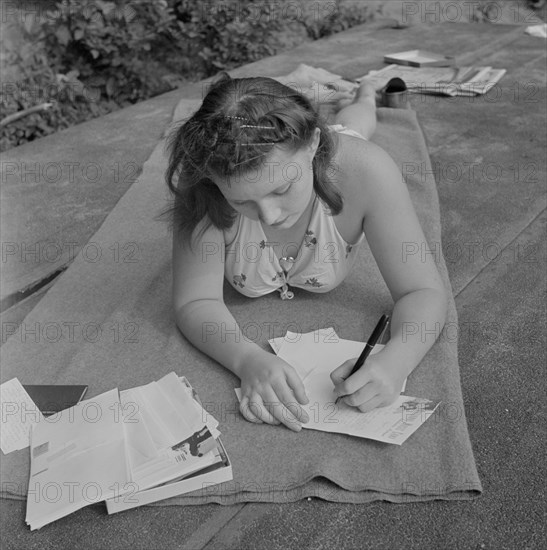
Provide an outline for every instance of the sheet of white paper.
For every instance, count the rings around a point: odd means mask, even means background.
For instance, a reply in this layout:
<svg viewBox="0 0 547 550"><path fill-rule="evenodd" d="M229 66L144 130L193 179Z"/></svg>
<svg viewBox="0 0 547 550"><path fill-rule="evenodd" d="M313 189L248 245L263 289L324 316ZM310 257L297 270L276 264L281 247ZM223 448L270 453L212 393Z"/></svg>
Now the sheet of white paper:
<svg viewBox="0 0 547 550"><path fill-rule="evenodd" d="M329 328L307 333L299 334L288 331L286 336L270 340L270 344L278 356L295 368L301 379L305 378L314 370L319 370L330 373L347 360L359 357L364 347L364 342L352 341L339 338L333 328ZM385 347L381 344L376 344L370 355L377 353ZM401 392L402 394L406 388L406 380L405 378Z"/></svg>
<svg viewBox="0 0 547 550"><path fill-rule="evenodd" d="M330 373L345 361L360 356L365 343L340 339L332 327L307 333L298 334L287 331L286 336L270 340L270 344L278 356L294 367L302 379L310 402L304 408L311 419L303 428L352 435L400 445L434 412L438 404L429 400L401 395L392 405L364 413L341 402L336 405ZM385 346L377 344L371 354L377 353ZM241 393L238 387L235 393L241 401ZM407 387L405 379L401 392Z"/></svg>
<svg viewBox="0 0 547 550"><path fill-rule="evenodd" d="M147 469L142 469L139 473L139 477L135 479L137 490L143 490L180 479L205 468L217 462L218 452L215 452L216 448L200 456L192 455L188 448L185 446L175 450L171 449L161 451L161 460Z"/></svg>
<svg viewBox="0 0 547 550"><path fill-rule="evenodd" d="M123 418L120 414L119 394L116 388L49 417L45 421L35 425L31 433L31 466L27 504L26 520L33 530L93 503L116 497L132 490L124 439Z"/></svg>
<svg viewBox="0 0 547 550"><path fill-rule="evenodd" d="M159 448L173 444L174 440L173 436L164 423L153 410L156 403L153 399L149 399L149 393L141 386L120 392L121 401L124 414L131 413L136 410L139 411L140 416L147 427L151 436L155 446ZM163 401L160 395L159 404L163 406Z"/></svg>
<svg viewBox="0 0 547 550"><path fill-rule="evenodd" d="M156 382L121 392L121 397L124 413L129 413L125 427L132 479L138 490L143 490L190 474L212 464L215 454L210 451L217 447L213 438L221 433L216 429L218 422L209 414L209 420L212 430L203 418L205 412L194 398L192 389L173 372ZM195 440L196 444L189 444Z"/></svg>
<svg viewBox="0 0 547 550"><path fill-rule="evenodd" d="M389 406L375 409L367 413L363 413L342 403L336 404L332 394L332 384L328 390L324 373L319 372L317 376L311 375L305 382L306 391L310 397L310 403L302 407L308 414L310 419L308 423L302 424L302 428L320 431L345 434L392 444L400 445L426 421L433 414L439 403L424 399L400 395L395 402ZM235 388L236 397L241 401L241 388Z"/></svg>
<svg viewBox="0 0 547 550"><path fill-rule="evenodd" d="M196 393L183 376L181 378L182 386L185 392L192 398L192 402L199 416L200 428L204 423L209 429L214 438L220 437L220 431L218 430L219 422L210 412L206 411L200 403Z"/></svg>
<svg viewBox="0 0 547 550"><path fill-rule="evenodd" d="M179 418L183 418L191 433L193 433L203 427L204 423L199 410L196 406L196 402L191 393L189 393L187 388L175 372L172 372L156 382L176 410ZM189 436L178 438L179 442Z"/></svg>
<svg viewBox="0 0 547 550"><path fill-rule="evenodd" d="M303 428L347 434L394 444L400 445L426 421L439 404L426 399L404 396L399 396L393 404L364 413L341 402L335 404L336 397L333 393L332 383L327 373L317 370L309 374L304 383L310 401L308 405L303 406L311 419L307 424L303 424Z"/></svg>
<svg viewBox="0 0 547 550"><path fill-rule="evenodd" d="M1 426L0 435L0 447L3 453L7 454L13 451L23 449L29 446L30 440L30 431L32 426L46 419L44 417L16 377L0 385Z"/></svg>
<svg viewBox="0 0 547 550"><path fill-rule="evenodd" d="M312 344L327 343L331 344L336 342L340 339L336 333L333 327L326 327L306 333L297 333L287 330L285 336L274 338L269 340L270 345L276 354L279 354L281 348L286 344L290 346L299 346Z"/></svg>
<svg viewBox="0 0 547 550"><path fill-rule="evenodd" d="M142 415L131 399L131 393L127 391L121 391L120 396L124 413L124 421L123 425L125 433L125 438L129 461L130 469L132 473L132 479L134 479L134 473L140 468L157 459L159 456L156 446Z"/></svg>
<svg viewBox="0 0 547 550"><path fill-rule="evenodd" d="M148 428L154 442L158 448L170 447L187 438L195 431L188 423L184 412L184 405L176 400L172 401L156 381L146 385L127 390L131 398L138 408ZM183 397L187 405L191 402L185 393ZM191 405L190 412L195 411ZM178 378L175 383L181 384Z"/></svg>

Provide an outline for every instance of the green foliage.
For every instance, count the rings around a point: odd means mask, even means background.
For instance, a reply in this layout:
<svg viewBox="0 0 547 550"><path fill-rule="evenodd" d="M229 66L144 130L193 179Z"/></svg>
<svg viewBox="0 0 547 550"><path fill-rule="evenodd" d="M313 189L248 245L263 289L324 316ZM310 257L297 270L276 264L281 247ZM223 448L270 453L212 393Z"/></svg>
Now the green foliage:
<svg viewBox="0 0 547 550"><path fill-rule="evenodd" d="M288 0L276 0L269 3L262 0L211 0L204 2L193 0L52 0L40 15L24 13L8 22L12 32L18 36L20 44L10 47L4 44L4 65L17 68L17 77L3 83L0 95L0 119L46 102L54 104L49 110L25 116L0 128L0 149L4 150L172 89L187 81L195 81L274 54L303 40L317 39L369 20L373 15L365 4L352 2L347 6L344 1L315 2Z"/></svg>
<svg viewBox="0 0 547 550"><path fill-rule="evenodd" d="M472 6L473 10L471 14L470 21L478 23L491 23L496 21L499 16L499 12L500 6L494 2L487 0L478 0L478 2L474 2Z"/></svg>
<svg viewBox="0 0 547 550"><path fill-rule="evenodd" d="M169 89L162 77L161 56L173 51L173 43L168 32L175 19L165 0L133 0L127 3L98 0L78 1L79 9L74 9L73 3L66 0L58 5L58 17L47 19L44 26L45 47L57 71L64 74L76 68L81 80L94 96L109 100L114 98L119 105L132 103Z"/></svg>
<svg viewBox="0 0 547 550"><path fill-rule="evenodd" d="M340 2L336 4L333 2L325 5L323 12L325 16L319 17L307 18L303 20L308 36L313 40L320 39L338 32L341 32L354 26L362 24L374 17L374 12L372 8L364 3L359 4L355 2L348 3Z"/></svg>
<svg viewBox="0 0 547 550"><path fill-rule="evenodd" d="M82 83L78 78L79 74L77 70L69 70L67 74L57 73L52 67L43 45L44 30L35 22L20 27L22 47L8 50L4 61L6 65L16 66L18 70L18 79L3 81L0 99L1 114L2 118L44 103L52 104L53 108L21 118L3 127L0 136L0 149L5 150L9 148L46 135L91 118L90 114L95 116L110 111L107 105L91 102Z"/></svg>
<svg viewBox="0 0 547 550"><path fill-rule="evenodd" d="M172 1L178 27L174 33L182 49L183 56L187 61L187 69L201 78L212 75L219 71L239 66L275 54L274 39L275 33L282 29L284 21L274 15L267 4L261 3L258 7L253 0L240 0L236 2L223 2L217 1L200 3L192 0Z"/></svg>

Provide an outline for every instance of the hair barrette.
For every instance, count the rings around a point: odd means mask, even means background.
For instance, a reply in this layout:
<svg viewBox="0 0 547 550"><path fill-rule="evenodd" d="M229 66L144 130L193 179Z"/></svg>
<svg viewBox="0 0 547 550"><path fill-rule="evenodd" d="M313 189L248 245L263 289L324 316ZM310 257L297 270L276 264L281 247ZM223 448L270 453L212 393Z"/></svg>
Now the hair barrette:
<svg viewBox="0 0 547 550"><path fill-rule="evenodd" d="M244 124L240 126L243 128L264 129L275 130L275 127L271 126L260 125ZM244 122L248 122L250 121L246 118L240 116L234 115L224 115L224 118L226 118L234 120L240 120Z"/></svg>
<svg viewBox="0 0 547 550"><path fill-rule="evenodd" d="M274 141L265 141L263 142L251 142L241 143L238 145L243 146L255 146L272 145L278 142Z"/></svg>
<svg viewBox="0 0 547 550"><path fill-rule="evenodd" d="M233 141L229 141L219 140L215 145L223 145L234 146L236 145L240 147L255 146L264 146L277 144L282 142L282 140L275 140L256 142L252 142L240 141L236 143Z"/></svg>
<svg viewBox="0 0 547 550"><path fill-rule="evenodd" d="M274 130L276 129L272 126L254 125L241 125L241 128L246 128L265 129Z"/></svg>

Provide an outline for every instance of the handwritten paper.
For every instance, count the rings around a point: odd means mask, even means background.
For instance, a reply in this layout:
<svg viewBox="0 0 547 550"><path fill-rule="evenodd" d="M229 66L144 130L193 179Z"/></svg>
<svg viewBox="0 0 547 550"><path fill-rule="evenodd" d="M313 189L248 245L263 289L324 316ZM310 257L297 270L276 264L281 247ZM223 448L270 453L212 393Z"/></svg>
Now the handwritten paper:
<svg viewBox="0 0 547 550"><path fill-rule="evenodd" d="M358 358L364 348L365 342L353 341L340 338L332 327L306 333L296 333L287 331L285 336L269 340L270 345L277 355L291 365L303 380L308 376L311 371L316 370L330 373L347 360ZM377 353L383 349L385 345L377 344L372 350L371 355ZM401 390L402 394L406 388L406 378Z"/></svg>
<svg viewBox="0 0 547 550"><path fill-rule="evenodd" d="M32 426L45 419L17 378L14 378L0 386L1 421L0 442L1 451L5 454L28 447L30 443L30 433Z"/></svg>
<svg viewBox="0 0 547 550"><path fill-rule="evenodd" d="M284 337L276 338L269 341L276 354L292 366L301 377L310 403L301 407L308 413L310 420L301 426L306 429L345 434L400 445L411 435L434 413L440 402L435 402L428 399L401 395L389 406L376 408L366 414L342 402L336 403L330 373L345 361L359 356L365 343L340 339L332 327L308 333L293 333L288 330ZM384 346L376 345L371 354L379 352ZM236 388L236 395L241 401L241 389ZM402 390L406 388L406 381Z"/></svg>
<svg viewBox="0 0 547 550"><path fill-rule="evenodd" d="M356 408L347 405L341 401L336 404L333 392L333 385L328 373L318 370L313 370L303 381L309 400L309 404L302 407L310 417L308 424L303 424L303 428L336 433L343 433L393 444L400 445L422 425L436 409L439 403L427 399L411 397L402 395L391 405L374 409L364 414Z"/></svg>

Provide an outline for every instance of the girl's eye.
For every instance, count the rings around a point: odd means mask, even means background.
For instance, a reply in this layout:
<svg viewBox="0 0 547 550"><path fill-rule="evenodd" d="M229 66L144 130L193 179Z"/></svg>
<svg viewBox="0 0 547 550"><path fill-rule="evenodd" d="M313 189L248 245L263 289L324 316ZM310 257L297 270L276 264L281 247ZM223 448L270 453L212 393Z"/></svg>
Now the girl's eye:
<svg viewBox="0 0 547 550"><path fill-rule="evenodd" d="M291 189L292 185L291 183L285 190L279 193L274 193L277 195L283 195L287 193Z"/></svg>
<svg viewBox="0 0 547 550"><path fill-rule="evenodd" d="M280 196L285 194L289 192L292 186L292 182L286 189L281 192L277 193L274 193L275 195ZM234 205L241 206L245 205L247 201L241 201L243 202L235 201L231 201Z"/></svg>

